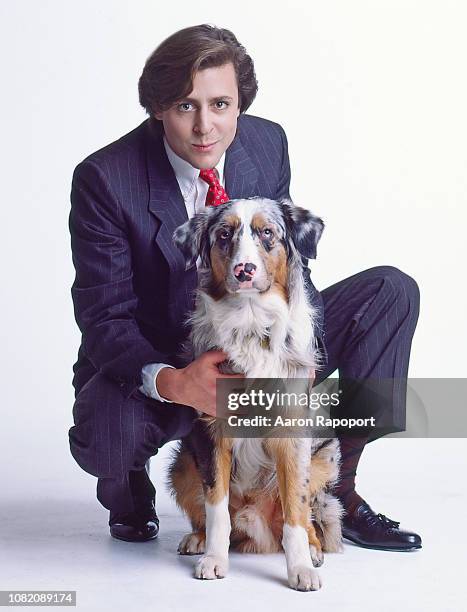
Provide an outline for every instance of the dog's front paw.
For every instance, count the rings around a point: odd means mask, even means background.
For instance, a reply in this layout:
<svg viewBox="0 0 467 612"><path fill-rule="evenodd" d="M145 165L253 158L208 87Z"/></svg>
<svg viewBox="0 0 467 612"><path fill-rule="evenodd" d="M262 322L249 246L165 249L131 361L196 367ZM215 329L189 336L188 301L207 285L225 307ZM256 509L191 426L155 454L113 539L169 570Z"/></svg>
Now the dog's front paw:
<svg viewBox="0 0 467 612"><path fill-rule="evenodd" d="M292 567L288 574L289 585L294 589L301 591L315 591L320 589L322 585L318 572L311 567L304 565Z"/></svg>
<svg viewBox="0 0 467 612"><path fill-rule="evenodd" d="M195 569L195 577L199 579L207 579L209 580L219 578L224 578L228 569L228 559L219 556L209 555L205 555L197 562Z"/></svg>

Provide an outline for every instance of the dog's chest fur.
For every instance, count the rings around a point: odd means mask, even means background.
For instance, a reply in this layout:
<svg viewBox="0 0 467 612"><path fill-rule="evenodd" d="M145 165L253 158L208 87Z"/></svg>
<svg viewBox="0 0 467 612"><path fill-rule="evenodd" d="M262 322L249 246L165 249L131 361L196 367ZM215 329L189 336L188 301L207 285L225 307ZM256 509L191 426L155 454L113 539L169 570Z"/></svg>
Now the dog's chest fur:
<svg viewBox="0 0 467 612"><path fill-rule="evenodd" d="M195 358L207 350L222 349L229 355L229 366L231 371L244 373L247 378L308 378L310 368L315 365L313 326L314 311L308 303L303 292L302 298L291 307L276 293L230 296L226 299L216 301L204 292L198 292L197 308L191 318L191 342Z"/></svg>
<svg viewBox="0 0 467 612"><path fill-rule="evenodd" d="M310 370L315 364L313 325L314 312L307 300L303 291L298 291L294 305L287 304L281 296L273 292L248 296L231 296L218 302L203 292L198 292L197 305L191 319L191 344L195 357L205 352L216 348L224 350L229 356L228 362L224 362L219 369L224 373L243 372L247 378L308 378ZM262 439L252 438L234 438L232 448L233 465L231 486L240 494L257 487L264 490L275 487L276 482L274 463L265 451Z"/></svg>

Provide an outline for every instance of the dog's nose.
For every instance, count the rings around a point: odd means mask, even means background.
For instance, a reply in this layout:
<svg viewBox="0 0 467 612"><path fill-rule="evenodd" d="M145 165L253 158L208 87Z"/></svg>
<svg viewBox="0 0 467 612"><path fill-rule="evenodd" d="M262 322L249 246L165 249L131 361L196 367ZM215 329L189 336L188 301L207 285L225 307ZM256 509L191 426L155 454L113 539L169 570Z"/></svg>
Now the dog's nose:
<svg viewBox="0 0 467 612"><path fill-rule="evenodd" d="M247 281L251 280L255 273L257 268L255 264L249 262L247 263L240 263L235 266L234 270L234 274L237 280L241 282Z"/></svg>

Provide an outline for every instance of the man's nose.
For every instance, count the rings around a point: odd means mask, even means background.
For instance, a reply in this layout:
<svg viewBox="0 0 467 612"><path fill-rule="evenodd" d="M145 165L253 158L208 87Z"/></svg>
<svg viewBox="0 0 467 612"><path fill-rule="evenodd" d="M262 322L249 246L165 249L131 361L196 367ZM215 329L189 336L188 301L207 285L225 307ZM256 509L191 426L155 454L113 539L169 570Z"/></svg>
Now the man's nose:
<svg viewBox="0 0 467 612"><path fill-rule="evenodd" d="M196 118L194 128L195 131L200 134L209 134L212 128L212 124L210 116L208 109L200 109L196 115Z"/></svg>

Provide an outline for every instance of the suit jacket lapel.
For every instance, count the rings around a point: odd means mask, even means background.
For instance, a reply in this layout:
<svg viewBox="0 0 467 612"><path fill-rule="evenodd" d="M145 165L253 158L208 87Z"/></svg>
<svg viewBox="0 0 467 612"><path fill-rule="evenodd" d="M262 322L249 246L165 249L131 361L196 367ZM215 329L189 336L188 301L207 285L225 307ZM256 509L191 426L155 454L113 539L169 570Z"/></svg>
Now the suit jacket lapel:
<svg viewBox="0 0 467 612"><path fill-rule="evenodd" d="M197 284L196 266L192 266L189 270L185 270L185 261L181 253L175 246L172 240L173 233L176 228L188 220L185 204L172 167L167 157L163 143L162 135L149 119L147 135L147 165L149 188L149 202L148 206L150 213L157 217L160 224L155 241L163 254L170 268L169 305L170 314L174 321L178 322L182 321L188 311L192 309L195 289Z"/></svg>
<svg viewBox="0 0 467 612"><path fill-rule="evenodd" d="M168 262L170 268L175 271L180 268L185 268L183 258L178 250L173 248L172 235L174 230L188 219L185 205L172 167L167 157L161 136L149 122L148 126L147 153L147 164L149 187L149 210L160 220L160 227L157 235L156 241Z"/></svg>

